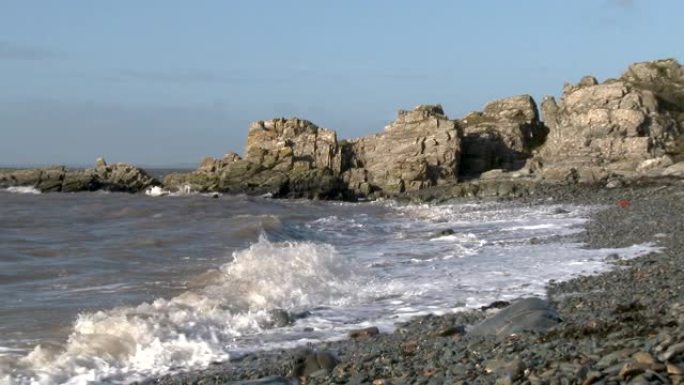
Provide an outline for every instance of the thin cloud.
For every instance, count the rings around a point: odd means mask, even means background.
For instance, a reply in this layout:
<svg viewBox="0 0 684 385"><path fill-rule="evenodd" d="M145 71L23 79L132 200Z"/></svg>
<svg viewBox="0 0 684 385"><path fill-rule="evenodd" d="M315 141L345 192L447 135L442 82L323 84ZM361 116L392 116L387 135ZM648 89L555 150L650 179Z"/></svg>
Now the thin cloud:
<svg viewBox="0 0 684 385"><path fill-rule="evenodd" d="M119 71L119 77L127 79L141 80L164 83L207 83L226 82L238 80L225 77L215 73L207 71L193 70L178 72L166 72L160 71L138 70L127 69Z"/></svg>
<svg viewBox="0 0 684 385"><path fill-rule="evenodd" d="M36 61L50 59L55 57L54 52L36 47L14 44L4 41L0 41L0 60L17 60Z"/></svg>
<svg viewBox="0 0 684 385"><path fill-rule="evenodd" d="M635 1L633 0L607 0L607 4L610 6L619 8L627 10L627 9L631 9L635 6Z"/></svg>

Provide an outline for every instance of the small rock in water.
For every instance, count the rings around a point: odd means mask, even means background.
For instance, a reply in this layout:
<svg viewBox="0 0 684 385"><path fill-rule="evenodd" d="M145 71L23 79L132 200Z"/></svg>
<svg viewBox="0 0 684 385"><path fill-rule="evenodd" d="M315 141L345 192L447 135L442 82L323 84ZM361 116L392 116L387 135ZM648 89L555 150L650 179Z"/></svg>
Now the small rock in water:
<svg viewBox="0 0 684 385"><path fill-rule="evenodd" d="M455 234L455 231L452 229L445 229L438 231L435 235L435 237L439 237L451 235Z"/></svg>
<svg viewBox="0 0 684 385"><path fill-rule="evenodd" d="M482 306L479 310L486 311L492 309L499 309L504 308L510 305L510 302L506 301L494 301L488 305Z"/></svg>
<svg viewBox="0 0 684 385"><path fill-rule="evenodd" d="M273 309L268 312L268 319L260 322L260 327L265 328L283 327L292 324L294 321L288 312L282 309Z"/></svg>

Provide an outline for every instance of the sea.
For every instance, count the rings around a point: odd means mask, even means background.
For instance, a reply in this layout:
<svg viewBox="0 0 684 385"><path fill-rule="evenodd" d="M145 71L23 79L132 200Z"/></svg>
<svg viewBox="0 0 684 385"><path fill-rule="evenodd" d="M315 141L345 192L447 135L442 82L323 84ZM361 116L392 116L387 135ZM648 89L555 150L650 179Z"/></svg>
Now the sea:
<svg viewBox="0 0 684 385"><path fill-rule="evenodd" d="M236 195L169 194L158 190L151 195L97 192L41 194L29 187L0 190L0 384L121 384L178 371L197 369L254 351L297 346L345 338L351 330L371 326L390 333L399 323L424 314L443 314L477 308L497 300L509 300L526 296L544 296L547 283L614 269L608 257L632 258L654 250L649 243L621 249L589 249L577 240L592 212L602 207L561 204L548 201L533 205L498 202L412 204L383 201L353 203L274 199ZM274 323L275 314L291 313L293 322L287 325Z"/></svg>

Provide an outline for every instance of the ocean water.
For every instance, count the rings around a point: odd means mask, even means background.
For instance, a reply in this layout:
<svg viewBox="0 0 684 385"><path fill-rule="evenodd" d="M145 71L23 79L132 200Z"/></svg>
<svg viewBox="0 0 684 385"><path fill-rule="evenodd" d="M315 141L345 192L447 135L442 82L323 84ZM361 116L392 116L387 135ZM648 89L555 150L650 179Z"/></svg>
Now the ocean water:
<svg viewBox="0 0 684 385"><path fill-rule="evenodd" d="M581 232L593 207L546 204L532 207L507 203L482 203L431 205L404 205L389 201L358 204L304 201L286 201L242 196L164 195L153 196L103 193L43 194L24 188L0 191L0 384L62 384L123 383L173 371L200 367L251 351L343 338L349 330L373 325L390 332L396 323L426 313L443 314L481 306L496 300L543 294L546 282L610 270L606 257L615 252L628 259L654 250L649 244L620 249L589 250L557 237ZM289 326L273 327L270 320L276 308L302 316ZM454 230L454 234L439 236L444 229Z"/></svg>

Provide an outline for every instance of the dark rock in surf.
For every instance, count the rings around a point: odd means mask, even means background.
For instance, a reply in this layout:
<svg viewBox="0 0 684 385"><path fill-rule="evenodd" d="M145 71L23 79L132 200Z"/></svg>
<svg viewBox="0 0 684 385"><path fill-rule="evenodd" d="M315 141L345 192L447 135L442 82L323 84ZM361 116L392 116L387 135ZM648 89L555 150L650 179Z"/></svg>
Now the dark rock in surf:
<svg viewBox="0 0 684 385"><path fill-rule="evenodd" d="M443 229L445 230L441 230L435 233L433 237L436 237L434 238L440 237L447 236L455 234L455 231L452 229Z"/></svg>
<svg viewBox="0 0 684 385"><path fill-rule="evenodd" d="M480 307L480 310L485 311L492 309L501 309L506 307L510 305L510 302L506 301L495 301L487 305Z"/></svg>
<svg viewBox="0 0 684 385"><path fill-rule="evenodd" d="M141 192L152 186L162 185L142 169L123 163L109 165L100 157L96 163L96 167L83 170L72 170L62 166L58 166L43 168L0 171L0 187L23 186L33 187L42 192L72 192L102 190L134 193Z"/></svg>
<svg viewBox="0 0 684 385"><path fill-rule="evenodd" d="M273 309L268 312L268 318L260 323L260 327L267 329L279 327L284 327L292 324L294 321L290 314L286 311L282 309Z"/></svg>

